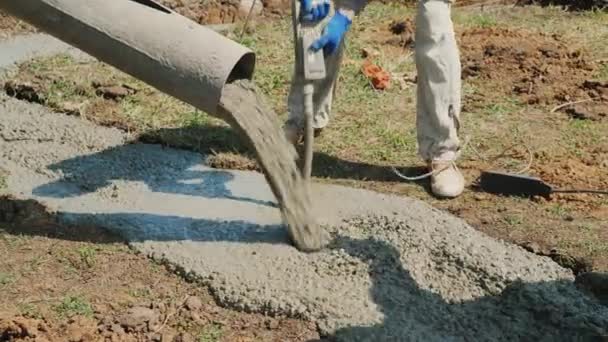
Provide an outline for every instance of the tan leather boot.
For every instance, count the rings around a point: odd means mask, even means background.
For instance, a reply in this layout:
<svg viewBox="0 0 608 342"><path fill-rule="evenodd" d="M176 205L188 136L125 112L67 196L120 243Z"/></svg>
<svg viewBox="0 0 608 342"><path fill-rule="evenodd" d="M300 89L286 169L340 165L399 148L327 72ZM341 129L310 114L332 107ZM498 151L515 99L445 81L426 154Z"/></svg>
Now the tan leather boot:
<svg viewBox="0 0 608 342"><path fill-rule="evenodd" d="M434 195L443 198L455 198L463 193L465 184L464 178L454 161L434 161L429 164L429 169L435 172L431 175L431 189Z"/></svg>

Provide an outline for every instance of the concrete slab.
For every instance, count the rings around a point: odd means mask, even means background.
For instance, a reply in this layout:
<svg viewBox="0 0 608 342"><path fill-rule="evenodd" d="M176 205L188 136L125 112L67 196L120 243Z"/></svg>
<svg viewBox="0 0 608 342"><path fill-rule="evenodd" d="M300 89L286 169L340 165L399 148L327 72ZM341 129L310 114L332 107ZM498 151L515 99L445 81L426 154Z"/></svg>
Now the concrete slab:
<svg viewBox="0 0 608 342"><path fill-rule="evenodd" d="M0 165L9 172L8 191L18 197L38 201L57 214L67 224L97 224L119 233L141 252L176 266L208 286L221 304L241 310L287 315L314 320L323 334L334 334L345 341L548 340L590 340L608 333L608 309L577 290L573 283L573 275L547 258L531 254L516 246L495 240L475 230L463 221L416 200L335 186L314 185L315 212L334 239L327 250L312 254L301 254L290 244L273 197L262 175L255 173L217 170L207 167L202 156L191 152L143 144L126 144L127 136L119 130L101 127L77 118L56 114L41 106L25 103L0 95Z"/></svg>

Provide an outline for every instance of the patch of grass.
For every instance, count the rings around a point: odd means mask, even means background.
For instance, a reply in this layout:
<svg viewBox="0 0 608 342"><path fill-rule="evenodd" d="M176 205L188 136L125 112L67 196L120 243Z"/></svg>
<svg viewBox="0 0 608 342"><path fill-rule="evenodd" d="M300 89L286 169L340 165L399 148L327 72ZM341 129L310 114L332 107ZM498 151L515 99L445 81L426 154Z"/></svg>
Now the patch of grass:
<svg viewBox="0 0 608 342"><path fill-rule="evenodd" d="M95 264L95 263L97 252L93 247L87 246L86 246L79 248L77 251L79 255L81 262L85 264L86 266L91 267Z"/></svg>
<svg viewBox="0 0 608 342"><path fill-rule="evenodd" d="M45 260L44 260L43 256L39 255L35 255L32 259L28 260L24 268L24 272L29 272L33 273L38 271Z"/></svg>
<svg viewBox="0 0 608 342"><path fill-rule="evenodd" d="M498 20L493 15L484 13L469 15L464 16L461 20L461 24L472 27L483 28L489 28L494 27L498 25Z"/></svg>
<svg viewBox="0 0 608 342"><path fill-rule="evenodd" d="M134 289L129 289L128 293L129 293L130 296L137 298L147 298L151 296L151 292L149 288L138 288Z"/></svg>
<svg viewBox="0 0 608 342"><path fill-rule="evenodd" d="M522 225L523 221L523 219L521 216L515 215L508 215L503 218L506 223L511 226L518 226Z"/></svg>
<svg viewBox="0 0 608 342"><path fill-rule="evenodd" d="M18 248L21 246L25 245L27 242L28 237L23 235L17 235L5 233L2 233L0 237L6 245L10 248Z"/></svg>
<svg viewBox="0 0 608 342"><path fill-rule="evenodd" d="M557 204L548 208L548 212L554 216L558 218L562 218L567 216L569 213L568 209L562 205L558 204Z"/></svg>
<svg viewBox="0 0 608 342"><path fill-rule="evenodd" d="M92 316L94 312L92 307L90 303L84 298L79 296L69 296L64 298L61 302L53 307L54 311L61 317L65 318L69 318L75 316L84 316L88 317Z"/></svg>
<svg viewBox="0 0 608 342"><path fill-rule="evenodd" d="M18 308L20 314L26 317L37 319L41 319L43 317L42 314L37 306L31 303L20 303L22 304L18 304L17 308Z"/></svg>
<svg viewBox="0 0 608 342"><path fill-rule="evenodd" d="M244 35L243 37L239 37L239 39L235 39L236 42L252 50L256 49L257 40L255 36L251 35Z"/></svg>
<svg viewBox="0 0 608 342"><path fill-rule="evenodd" d="M73 58L66 54L58 54L52 57L41 59L34 59L27 63L29 69L36 73L43 73L53 71L54 69L61 68L68 66L74 63Z"/></svg>
<svg viewBox="0 0 608 342"><path fill-rule="evenodd" d="M494 101L485 105L482 110L483 114L495 117L501 118L505 116L511 115L516 112L524 108L521 102L515 98L511 97L506 97L498 101Z"/></svg>
<svg viewBox="0 0 608 342"><path fill-rule="evenodd" d="M6 287L6 286L10 285L16 281L15 276L12 274L4 272L0 272L0 288Z"/></svg>
<svg viewBox="0 0 608 342"><path fill-rule="evenodd" d="M219 341L222 336L223 332L221 326L216 324L211 324L204 327L197 337L197 341L200 342L214 342Z"/></svg>
<svg viewBox="0 0 608 342"><path fill-rule="evenodd" d="M605 63L601 65L598 72L598 78L603 81L608 81L608 63Z"/></svg>

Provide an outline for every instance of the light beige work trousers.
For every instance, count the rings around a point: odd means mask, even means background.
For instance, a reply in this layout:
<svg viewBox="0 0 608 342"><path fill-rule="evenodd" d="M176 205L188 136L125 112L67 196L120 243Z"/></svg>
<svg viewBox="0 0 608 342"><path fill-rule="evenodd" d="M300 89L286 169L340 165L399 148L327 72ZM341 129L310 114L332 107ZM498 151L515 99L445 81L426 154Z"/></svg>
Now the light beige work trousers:
<svg viewBox="0 0 608 342"><path fill-rule="evenodd" d="M419 154L425 161L442 160L455 160L459 155L460 143L458 135L460 124L461 94L461 63L451 18L451 0L419 0L416 21L415 44L415 59L417 71L417 137ZM314 128L324 128L330 121L334 89L343 55L343 45L333 54L326 57L327 79L315 81L314 108ZM292 79L288 103L289 116L287 124L302 127L304 123L303 96L304 81L295 73Z"/></svg>

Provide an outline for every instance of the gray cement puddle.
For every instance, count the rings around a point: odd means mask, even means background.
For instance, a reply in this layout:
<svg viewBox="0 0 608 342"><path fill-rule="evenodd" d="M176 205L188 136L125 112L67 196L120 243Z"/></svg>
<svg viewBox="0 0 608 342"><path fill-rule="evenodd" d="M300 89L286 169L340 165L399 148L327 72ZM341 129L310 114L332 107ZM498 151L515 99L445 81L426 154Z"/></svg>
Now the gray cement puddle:
<svg viewBox="0 0 608 342"><path fill-rule="evenodd" d="M416 200L335 186L315 185L313 191L314 211L334 241L325 251L309 254L301 253L291 246L274 198L262 174L210 169L199 154L147 144L126 144L126 136L118 130L96 126L81 119L52 113L41 106L25 103L0 95L0 165L10 173L7 183L9 192L18 198L36 200L54 212L63 223L79 225L90 224L102 226L121 234L137 249L151 257L164 260L206 284L221 304L240 310L289 315L314 320L322 332L346 341L496 341L500 340L567 341L593 341L608 333L608 308L580 292L573 284L573 275L549 259L531 254L516 246L495 240L475 230L463 221Z"/></svg>

